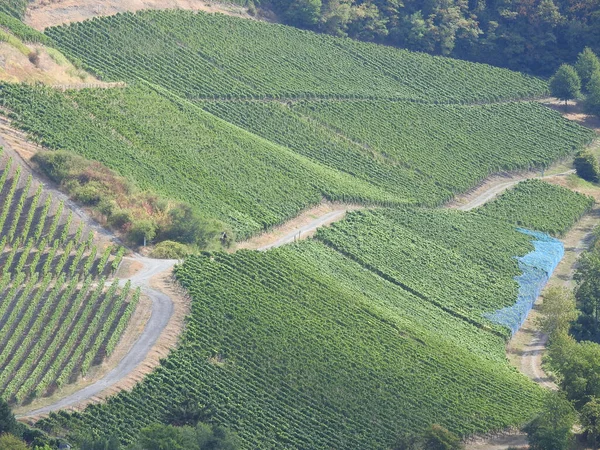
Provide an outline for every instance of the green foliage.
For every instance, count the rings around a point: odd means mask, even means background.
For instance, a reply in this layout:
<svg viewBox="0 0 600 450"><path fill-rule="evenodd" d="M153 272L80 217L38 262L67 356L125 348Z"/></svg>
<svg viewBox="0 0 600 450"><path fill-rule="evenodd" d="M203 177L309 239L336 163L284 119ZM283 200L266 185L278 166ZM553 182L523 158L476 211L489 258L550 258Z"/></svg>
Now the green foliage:
<svg viewBox="0 0 600 450"><path fill-rule="evenodd" d="M125 442L134 442L140 429L157 422L192 423L197 419L228 427L239 434L243 448L275 447L306 448L391 448L405 432L424 433L433 421L459 436L528 422L539 410L544 393L507 364L504 351L508 331L483 319L481 314L515 302L516 292L513 276L520 274L515 257L533 250L528 237L516 231L512 224L475 212L407 208L403 210L381 210L350 213L345 220L319 232L316 239L264 252L239 251L234 254L216 253L190 257L176 268L176 276L193 298L192 311L180 346L132 392L123 392L105 405L90 406L82 415L55 414L40 423L42 428L105 435L116 435ZM319 242L325 237L332 242L339 237L340 252ZM457 442L440 431L438 440L453 445ZM126 425L118 417L128 417Z"/></svg>
<svg viewBox="0 0 600 450"><path fill-rule="evenodd" d="M592 198L540 180L532 179L518 184L515 188L508 191L497 199L486 204L480 208L481 213L490 216L505 220L518 226L555 235L561 235L565 232L591 207L594 202Z"/></svg>
<svg viewBox="0 0 600 450"><path fill-rule="evenodd" d="M598 182L600 179L600 165L597 159L594 154L590 151L582 151L576 154L573 164L576 170L577 175L583 179L587 181L594 182Z"/></svg>
<svg viewBox="0 0 600 450"><path fill-rule="evenodd" d="M587 113L596 115L600 117L600 69L592 74L590 81L587 85L587 89L588 93L585 100L584 104L584 108Z"/></svg>
<svg viewBox="0 0 600 450"><path fill-rule="evenodd" d="M52 45L52 41L46 35L26 25L21 21L10 15L3 12L0 6L0 26L10 31L16 37L25 42L40 43L46 45Z"/></svg>
<svg viewBox="0 0 600 450"><path fill-rule="evenodd" d="M18 423L15 418L7 402L0 397L0 435L7 433L13 433L17 432L18 428Z"/></svg>
<svg viewBox="0 0 600 450"><path fill-rule="evenodd" d="M425 448L429 450L459 450L464 448L460 439L460 438L446 429L438 425L432 425L427 431L424 436L425 444Z"/></svg>
<svg viewBox="0 0 600 450"><path fill-rule="evenodd" d="M189 99L270 98L372 98L461 103L540 96L547 93L547 84L541 80L489 66L398 50L392 48L303 32L292 28L216 14L182 11L147 11L134 14L126 13L68 26L50 28L45 31L67 55L81 59L92 71L108 80L136 82L141 78ZM318 0L297 0L296 5L316 5Z"/></svg>
<svg viewBox="0 0 600 450"><path fill-rule="evenodd" d="M561 375L560 386L570 401L572 401L577 409L581 409L588 401L595 397L600 397L600 345L589 341L577 342L564 336L560 341L552 344L550 354L553 368Z"/></svg>
<svg viewBox="0 0 600 450"><path fill-rule="evenodd" d="M528 435L529 448L533 450L569 450L573 441L573 437L572 428L576 421L577 415L572 405L563 397L561 393L551 393L547 395L542 413L531 422L525 429Z"/></svg>
<svg viewBox="0 0 600 450"><path fill-rule="evenodd" d="M319 19L321 7L321 0L292 0L289 4L284 14L287 23L304 28L310 28L316 25Z"/></svg>
<svg viewBox="0 0 600 450"><path fill-rule="evenodd" d="M575 321L578 315L575 303L575 299L571 291L565 288L553 287L544 291L543 302L540 309L540 316L538 316L538 325L543 332L549 335L550 339L559 334L567 334L571 326L571 322Z"/></svg>
<svg viewBox="0 0 600 450"><path fill-rule="evenodd" d="M563 64L551 78L549 84L551 94L558 99L565 100L565 105L568 100L578 99L581 95L581 81L576 71L571 65Z"/></svg>
<svg viewBox="0 0 600 450"><path fill-rule="evenodd" d="M600 342L600 252L596 247L595 249L581 256L574 278L577 283L575 294L577 305L581 313L573 327L573 333L576 339L581 340L590 340L596 342Z"/></svg>
<svg viewBox="0 0 600 450"><path fill-rule="evenodd" d="M587 437L588 443L596 449L600 441L600 400L596 397L594 397L582 407L580 414L580 422Z"/></svg>
<svg viewBox="0 0 600 450"><path fill-rule="evenodd" d="M186 246L177 242L165 240L166 241L161 242L155 246L151 253L151 257L159 259L182 259L187 256L190 252L189 248Z"/></svg>
<svg viewBox="0 0 600 450"><path fill-rule="evenodd" d="M130 296L128 285L118 293L117 285L107 290L103 287L112 250L104 251L101 258L93 242L93 232L86 242L80 240L84 222L73 223L73 212L65 210L63 202L54 202L41 185L36 186L30 176L25 183L21 179L20 166L14 167L12 161L8 160L1 164L0 188L2 208L0 215L0 294L2 298L0 305L0 340L2 347L0 354L0 394L12 403L21 403L32 397L41 396L62 386L78 376L87 373L94 360L109 352L109 343L120 338L129 317L125 304ZM17 185L21 188L20 195L15 195ZM92 282L97 282L98 287L92 288Z"/></svg>
<svg viewBox="0 0 600 450"><path fill-rule="evenodd" d="M136 444L130 447L131 450L237 450L240 446L237 437L232 433L226 429L221 427L211 427L205 424L200 423L194 427L187 426L177 427L169 425L154 424L141 430L140 435L137 440Z"/></svg>
<svg viewBox="0 0 600 450"><path fill-rule="evenodd" d="M0 434L0 450L29 450L29 448L25 442L13 435L9 434Z"/></svg>
<svg viewBox="0 0 600 450"><path fill-rule="evenodd" d="M577 63L576 61L575 67L581 82L581 85L587 89L588 83L590 82L592 75L596 72L600 72L600 61L596 55L591 48L587 47L578 55Z"/></svg>

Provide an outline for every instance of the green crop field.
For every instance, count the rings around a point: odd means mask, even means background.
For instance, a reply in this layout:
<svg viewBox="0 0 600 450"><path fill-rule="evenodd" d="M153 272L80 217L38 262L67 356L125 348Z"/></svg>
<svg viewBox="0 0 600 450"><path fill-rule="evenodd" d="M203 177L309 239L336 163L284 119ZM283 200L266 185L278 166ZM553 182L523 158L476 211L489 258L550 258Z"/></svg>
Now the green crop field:
<svg viewBox="0 0 600 450"><path fill-rule="evenodd" d="M209 98L276 98L321 97L402 99L432 102L467 102L503 100L545 95L547 91L546 84L541 80L498 68L399 50L306 32L288 27L226 16L184 11L146 11L135 14L127 13L46 30L46 34L67 54L81 59L92 71L108 80L134 81L141 78L159 85L190 99Z"/></svg>
<svg viewBox="0 0 600 450"><path fill-rule="evenodd" d="M319 203L321 199L383 205L421 204L438 205L495 171L548 165L552 160L571 153L590 140L590 133L537 104L511 103L486 106L442 106L389 102L303 102L290 108L278 103L208 102L196 105L145 85L123 89L74 91L63 93L50 89L5 84L0 87L0 100L16 124L45 146L55 149L67 149L103 163L144 187L193 205L204 215L217 218L231 225L241 240L297 215L302 209ZM542 133L546 126L553 126L554 134ZM200 106L224 119L203 111Z"/></svg>
<svg viewBox="0 0 600 450"><path fill-rule="evenodd" d="M591 198L539 180L530 180L521 183L497 199L484 205L481 209L482 214L507 221L515 225L556 235L561 235L570 229L583 213L589 209L595 201Z"/></svg>
<svg viewBox="0 0 600 450"><path fill-rule="evenodd" d="M355 212L311 240L265 252L239 251L231 255L221 253L191 257L175 269L176 276L193 298L192 312L180 346L161 366L130 393L121 393L103 405L90 406L83 414L52 414L39 425L52 432L91 433L101 436L114 434L129 442L141 427L177 414L179 404L186 401L203 405L209 421L230 427L240 435L246 448L390 448L403 431L417 432L435 422L463 435L525 423L537 409L543 393L535 384L509 366L503 352L508 331L484 319L482 315L515 302L519 269L515 258L533 251L530 237L518 232L511 223L475 211L469 212L407 208ZM564 195L547 209L560 216L556 205L568 202L572 220L588 207L576 194ZM540 189L536 198L553 203L552 197Z"/></svg>
<svg viewBox="0 0 600 450"><path fill-rule="evenodd" d="M0 12L8 14L16 18L22 18L26 10L29 0L0 0Z"/></svg>
<svg viewBox="0 0 600 450"><path fill-rule="evenodd" d="M131 291L128 284L120 290L117 279L108 286L106 280L118 266L123 254L123 249L116 250L110 246L100 251L94 244L94 236L63 202L55 200L30 176L24 177L22 167L6 157L1 164L0 187L1 208L0 223L0 396L13 403L22 403L32 398L46 395L87 373L91 366L99 362L113 351L135 308L139 293Z"/></svg>

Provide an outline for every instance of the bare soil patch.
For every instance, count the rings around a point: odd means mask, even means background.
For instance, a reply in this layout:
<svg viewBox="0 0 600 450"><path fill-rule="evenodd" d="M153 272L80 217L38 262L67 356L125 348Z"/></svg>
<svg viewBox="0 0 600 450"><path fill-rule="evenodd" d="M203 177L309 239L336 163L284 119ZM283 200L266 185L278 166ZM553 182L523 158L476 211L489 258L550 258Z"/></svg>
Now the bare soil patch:
<svg viewBox="0 0 600 450"><path fill-rule="evenodd" d="M248 18L253 18L248 14L247 9L237 5L196 0L36 0L30 4L25 17L25 23L34 28L41 31L48 27L82 21L99 16L108 16L127 11L133 12L145 9L182 9L224 14Z"/></svg>
<svg viewBox="0 0 600 450"><path fill-rule="evenodd" d="M38 57L36 63L32 63L28 57L10 44L2 42L0 45L0 81L11 82L20 82L31 83L40 82L49 85L74 85L82 83L91 83L96 85L103 85L100 81L85 71L77 69L64 58L52 58L49 53L50 50L41 45L31 44L25 45L33 52L38 52Z"/></svg>

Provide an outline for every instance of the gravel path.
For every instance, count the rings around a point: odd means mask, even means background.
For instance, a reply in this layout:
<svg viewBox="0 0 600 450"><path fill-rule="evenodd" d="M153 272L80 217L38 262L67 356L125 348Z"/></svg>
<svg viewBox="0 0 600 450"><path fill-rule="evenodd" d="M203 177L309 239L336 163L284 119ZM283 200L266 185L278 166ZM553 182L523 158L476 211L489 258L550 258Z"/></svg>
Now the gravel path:
<svg viewBox="0 0 600 450"><path fill-rule="evenodd" d="M342 219L348 211L347 207L346 209L337 209L315 219L306 225L299 228L289 233L270 244L258 248L259 251L263 251L274 248L308 237L309 234L313 232L318 228Z"/></svg>
<svg viewBox="0 0 600 450"><path fill-rule="evenodd" d="M117 365L117 366L96 382L50 405L19 415L18 418L33 417L47 414L60 409L78 404L96 396L106 389L125 378L143 362L169 321L174 311L173 301L166 295L150 287L150 279L156 275L171 270L178 260L156 260L137 255L132 258L123 258L130 260L137 261L143 264L143 268L130 278L120 280L120 284L125 284L127 280L131 281L133 287L141 287L142 292L152 300L152 313L141 335L129 351Z"/></svg>

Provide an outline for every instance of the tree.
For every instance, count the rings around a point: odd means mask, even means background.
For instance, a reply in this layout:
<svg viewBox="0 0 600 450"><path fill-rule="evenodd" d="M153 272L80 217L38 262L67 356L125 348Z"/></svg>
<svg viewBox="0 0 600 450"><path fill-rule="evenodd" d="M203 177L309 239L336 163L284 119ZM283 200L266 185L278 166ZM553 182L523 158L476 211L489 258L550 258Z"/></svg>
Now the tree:
<svg viewBox="0 0 600 450"><path fill-rule="evenodd" d="M581 94L581 81L577 73L573 67L563 63L550 80L549 84L550 90L553 96L565 101L565 105L567 105L568 100L577 99Z"/></svg>
<svg viewBox="0 0 600 450"><path fill-rule="evenodd" d="M572 428L576 420L576 413L572 405L563 397L561 393L552 393L547 395L542 413L538 416L529 424L524 428L528 435L529 445L530 450L568 450L573 439Z"/></svg>
<svg viewBox="0 0 600 450"><path fill-rule="evenodd" d="M552 338L557 333L564 333L568 332L572 322L577 318L577 313L574 296L567 288L553 287L548 290L544 295L544 299L540 311L540 316L537 320L541 330Z"/></svg>
<svg viewBox="0 0 600 450"><path fill-rule="evenodd" d="M581 53L579 53L575 68L580 78L582 86L587 89L587 86L592 76L596 72L600 72L600 61L594 52L587 46Z"/></svg>
<svg viewBox="0 0 600 450"><path fill-rule="evenodd" d="M585 180L593 182L598 182L600 179L600 165L597 159L591 152L587 151L580 151L576 156L573 163L577 173L577 175Z"/></svg>
<svg viewBox="0 0 600 450"><path fill-rule="evenodd" d="M141 219L143 220L135 221L128 235L131 241L137 244L142 244L146 247L147 242L152 240L156 236L157 226L151 219Z"/></svg>
<svg viewBox="0 0 600 450"><path fill-rule="evenodd" d="M321 0L293 0L283 15L286 22L293 25L303 28L313 28L319 22L321 9Z"/></svg>
<svg viewBox="0 0 600 450"><path fill-rule="evenodd" d="M29 448L25 442L15 436L11 434L2 434L0 437L0 450L29 450Z"/></svg>
<svg viewBox="0 0 600 450"><path fill-rule="evenodd" d="M434 424L425 432L424 439L425 448L429 450L459 450L464 448L460 439L460 438L440 425Z"/></svg>
<svg viewBox="0 0 600 450"><path fill-rule="evenodd" d="M600 117L600 69L591 75L590 80L587 85L587 90L588 94L584 103L584 108L587 113L596 115Z"/></svg>
<svg viewBox="0 0 600 450"><path fill-rule="evenodd" d="M596 341L600 340L600 251L593 251L583 255L580 259L578 267L573 279L577 282L577 287L575 291L575 297L581 313L577 321L577 325L574 331L574 336L579 340L591 340Z"/></svg>
<svg viewBox="0 0 600 450"><path fill-rule="evenodd" d="M572 401L577 409L581 408L593 397L600 397L600 345L587 341L578 343L568 336L562 336L559 342L552 343L550 348L551 366L561 375L560 385L568 400Z"/></svg>
<svg viewBox="0 0 600 450"><path fill-rule="evenodd" d="M587 436L588 442L593 448L597 448L600 441L600 400L595 397L584 405L580 413L580 422Z"/></svg>
<svg viewBox="0 0 600 450"><path fill-rule="evenodd" d="M0 398L0 434L9 433L18 434L19 426L8 404L4 400Z"/></svg>

